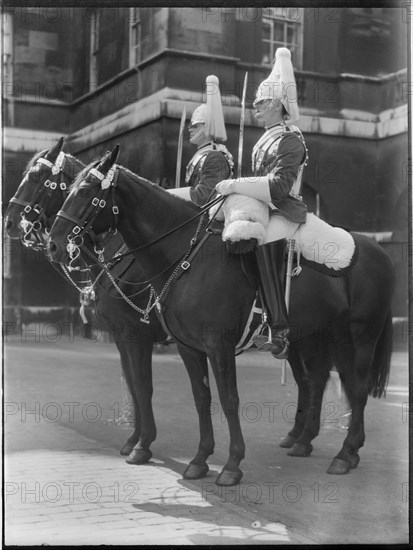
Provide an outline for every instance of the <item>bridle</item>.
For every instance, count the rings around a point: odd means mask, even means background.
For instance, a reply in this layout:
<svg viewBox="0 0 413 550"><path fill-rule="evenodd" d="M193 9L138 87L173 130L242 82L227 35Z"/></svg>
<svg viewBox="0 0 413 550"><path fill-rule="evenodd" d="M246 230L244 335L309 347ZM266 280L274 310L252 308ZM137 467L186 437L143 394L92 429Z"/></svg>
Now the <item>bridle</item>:
<svg viewBox="0 0 413 550"><path fill-rule="evenodd" d="M103 254L103 249L99 240L93 230L92 227L98 215L106 206L110 190L112 194L112 207L113 223L109 230L109 233L117 234L119 209L115 203L118 171L115 163L110 169L106 176L93 167L88 173L100 180L101 184L98 194L92 199L81 218L69 214L62 209L58 211L56 218L62 218L72 223L75 226L67 236L68 243L66 249L70 257L69 270L74 270L73 263L79 256L81 252L81 248L84 243L84 236L88 235L93 244L94 252L101 258ZM87 248L83 249L88 253Z"/></svg>
<svg viewBox="0 0 413 550"><path fill-rule="evenodd" d="M68 194L68 186L63 180L67 159L67 155L61 151L58 155L54 163L43 157L37 159L26 174L25 178L35 171L37 164L42 164L51 169L51 175L35 193L33 197L29 202L17 197L13 197L10 202L22 208L20 225L24 232L24 236L20 239L23 245L36 251L46 252L47 248L47 237L50 231L50 223L46 215L47 206L56 190L59 189L62 195L62 205ZM73 280L68 271L73 270L90 273L88 268L85 269L80 267L70 269L63 265L60 266L66 278L80 293L80 299L82 306L89 303L89 301L94 299L94 287L103 273L102 270L91 285L82 288ZM37 215L33 221L27 220L25 216L33 211ZM32 235L36 240L31 240Z"/></svg>
<svg viewBox="0 0 413 550"><path fill-rule="evenodd" d="M204 236L199 240L201 230L206 212L214 205L225 200L225 196L214 199L203 207L198 213L178 226L146 244L123 253L121 248L110 260L104 258L104 249L101 242L98 242L92 227L97 217L107 204L108 195L111 191L113 222L108 233L116 233L118 229L119 208L116 204L116 194L117 182L120 166L114 163L105 176L95 167L89 170L87 175L91 174L101 182L100 188L97 194L86 208L82 216L78 217L65 212L63 208L57 213L56 218L61 218L72 223L73 227L70 233L66 236L68 242L65 246L71 260L66 268L70 271L79 269L76 267L72 267L72 263L77 259L83 249L93 258L93 254L84 246L84 236L88 236L94 244L94 251L98 257L98 261L86 267L91 267L98 264L106 274L121 297L133 308L144 316L141 321L148 323L150 311L156 306L159 310L161 300L165 299L170 287L177 278L190 267L192 259L212 232L209 227L216 214L210 220L204 230ZM113 261L117 261L138 251L149 247L167 237L198 218L199 219L194 235L190 240L185 252L159 273L147 280L134 283L141 285L147 285L141 292L150 289L148 303L145 309L141 309L129 299L118 285L108 269L108 264ZM172 269L170 275L159 294L157 294L151 282Z"/></svg>
<svg viewBox="0 0 413 550"><path fill-rule="evenodd" d="M104 249L97 246L96 236L92 229L94 223L98 215L106 206L109 193L112 192L112 205L113 223L108 232L117 232L119 209L116 203L116 195L117 181L120 167L114 163L105 176L98 169L93 168L87 173L97 178L101 183L99 191L86 208L82 216L78 217L69 214L62 209L57 213L56 218L61 218L72 223L73 227L67 237L66 249L70 257L69 269L77 269L70 266L81 252L82 247L85 251L84 238L87 234L94 243L94 250L97 255L99 264L123 299L129 303L132 307L143 315L143 321L148 323L148 316L153 307L159 304L161 299L165 297L171 285L179 275L190 267L190 260L210 234L206 227L203 238L198 241L206 212L218 199L212 201L201 209L195 216L150 242L123 253L119 252L112 258L108 260L103 257ZM149 247L170 235L195 220L199 218L195 233L191 239L184 253L180 253L178 258L172 262L163 270L147 280L134 283L148 285L150 292L148 304L144 311L139 309L121 290L108 270L108 262L117 261L142 249ZM170 270L172 271L158 296L150 283ZM224 197L218 198L221 202Z"/></svg>
<svg viewBox="0 0 413 550"><path fill-rule="evenodd" d="M120 166L114 163L106 176L100 172L95 168L89 170L88 175L91 174L101 181L101 187L96 197L91 200L91 203L81 218L76 217L66 212L62 209L57 213L56 218L60 217L72 223L74 226L72 230L67 236L68 243L66 249L71 259L70 265L79 255L81 246L87 251L84 245L84 236L88 235L94 244L94 251L98 256L99 261L89 265L87 267L113 261L117 261L149 247L169 236L198 218L200 218L200 229L205 213L212 207L219 203L225 201L226 196L220 196L213 199L202 207L197 214L186 221L149 242L138 247L130 249L126 252L122 253L118 252L113 257L108 260L103 259L103 249L94 232L92 227L97 217L101 211L106 206L109 190L112 190L112 205L113 223L108 232L116 234L118 226L118 221L119 209L116 204L116 196L117 180ZM209 227L217 214L218 210L210 219L204 231L210 233ZM151 183L143 178L138 178L140 179Z"/></svg>
<svg viewBox="0 0 413 550"><path fill-rule="evenodd" d="M45 158L38 158L26 174L26 178L35 170L36 164L43 164L51 169L51 178L47 179L29 202L16 197L10 198L10 203L15 204L23 209L20 214L21 220L20 225L25 233L21 239L23 245L38 251L47 249L47 243L43 231L47 236L50 230L47 217L45 213L47 206L57 188L62 192L62 202L64 202L68 193L66 183L63 181L64 169L66 162L66 153L60 152L54 163ZM26 220L26 215L32 212L36 214L34 221ZM32 234L36 240L31 240Z"/></svg>

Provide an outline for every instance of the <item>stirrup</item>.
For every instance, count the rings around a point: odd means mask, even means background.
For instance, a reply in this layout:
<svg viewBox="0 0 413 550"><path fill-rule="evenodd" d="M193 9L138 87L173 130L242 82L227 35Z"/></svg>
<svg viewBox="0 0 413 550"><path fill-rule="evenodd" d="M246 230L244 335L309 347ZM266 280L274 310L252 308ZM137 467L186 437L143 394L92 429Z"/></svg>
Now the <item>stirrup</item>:
<svg viewBox="0 0 413 550"><path fill-rule="evenodd" d="M278 359L284 359L288 357L289 341L280 339L280 345L274 341L270 341L263 335L258 335L253 338L253 341L259 352L271 352L274 357Z"/></svg>
<svg viewBox="0 0 413 550"><path fill-rule="evenodd" d="M270 326L267 323L266 327L268 328L268 337L263 334L258 335L253 338L253 344L257 347L258 351L265 352L271 352L274 357L280 359L288 358L289 343L288 339L283 336L277 336L273 338Z"/></svg>

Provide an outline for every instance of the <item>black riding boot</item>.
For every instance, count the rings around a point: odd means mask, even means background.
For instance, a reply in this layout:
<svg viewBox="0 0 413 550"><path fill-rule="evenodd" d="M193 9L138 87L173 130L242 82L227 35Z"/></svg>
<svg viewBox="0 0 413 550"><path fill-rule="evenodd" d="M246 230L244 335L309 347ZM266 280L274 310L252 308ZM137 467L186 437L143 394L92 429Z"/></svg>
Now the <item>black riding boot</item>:
<svg viewBox="0 0 413 550"><path fill-rule="evenodd" d="M289 325L283 286L281 276L286 248L284 240L262 245L257 247L256 255L257 259L260 277L260 291L263 302L262 306L266 310L268 335L261 334L254 337L253 341L259 351L270 351L276 358L286 358L288 354L288 349L289 343L287 338L289 331Z"/></svg>

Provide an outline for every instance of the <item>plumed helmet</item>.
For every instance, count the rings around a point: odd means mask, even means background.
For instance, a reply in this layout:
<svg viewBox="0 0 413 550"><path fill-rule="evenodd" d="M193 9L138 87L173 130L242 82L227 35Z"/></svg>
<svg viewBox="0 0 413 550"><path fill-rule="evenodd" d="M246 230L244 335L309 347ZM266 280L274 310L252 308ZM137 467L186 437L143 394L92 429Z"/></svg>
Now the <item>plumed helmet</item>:
<svg viewBox="0 0 413 550"><path fill-rule="evenodd" d="M291 52L286 48L277 48L274 63L272 70L268 78L262 82L258 88L255 99L254 104L264 100L271 100L274 102L281 101L285 108L292 122L295 122L299 117L299 110L297 100L297 88L295 80L294 72L291 60Z"/></svg>
<svg viewBox="0 0 413 550"><path fill-rule="evenodd" d="M202 104L195 108L193 112L191 119L191 125L195 124L204 123L206 122L207 107L206 104Z"/></svg>
<svg viewBox="0 0 413 550"><path fill-rule="evenodd" d="M206 103L198 106L194 111L191 118L191 124L205 123L205 133L215 139L223 141L226 141L227 137L224 120L221 96L219 86L219 80L215 75L211 75L206 78Z"/></svg>

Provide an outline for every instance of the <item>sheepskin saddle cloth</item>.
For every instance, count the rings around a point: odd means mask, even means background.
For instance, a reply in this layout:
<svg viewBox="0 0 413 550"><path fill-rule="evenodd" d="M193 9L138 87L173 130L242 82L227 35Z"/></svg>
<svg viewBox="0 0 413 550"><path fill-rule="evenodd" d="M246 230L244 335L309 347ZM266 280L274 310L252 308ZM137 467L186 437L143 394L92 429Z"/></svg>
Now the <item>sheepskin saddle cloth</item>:
<svg viewBox="0 0 413 550"><path fill-rule="evenodd" d="M291 238L295 240L295 250L297 254L297 265L300 266L300 255L303 259L303 264L318 270L330 276L341 276L354 265L357 259L357 251L355 242L351 234L342 228L329 225L314 214L308 214L306 222L301 224Z"/></svg>
<svg viewBox="0 0 413 550"><path fill-rule="evenodd" d="M298 267L302 258L304 264L317 269L317 265L329 275L340 275L355 264L357 254L354 240L350 233L341 228L331 226L313 214L308 214L306 222L299 225L297 230L289 237L295 240L295 249ZM243 253L251 251L257 246L264 244L268 225L270 221L270 210L267 204L259 200L242 195L230 194L217 214L217 219L224 219L224 229L222 237L230 251L236 253ZM210 217L216 212L217 206L210 214Z"/></svg>
<svg viewBox="0 0 413 550"><path fill-rule="evenodd" d="M255 247L264 243L269 219L269 209L268 205L261 201L244 195L234 194L229 194L222 205L217 205L211 208L209 215L224 222L224 229L222 234L222 238L226 245L229 252L239 254L253 251Z"/></svg>

